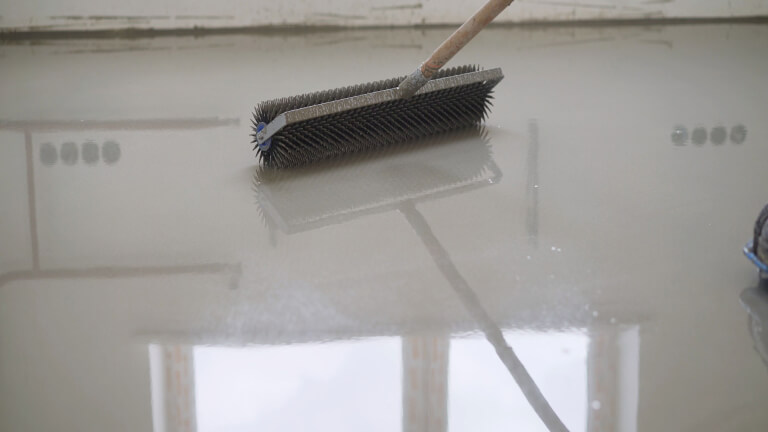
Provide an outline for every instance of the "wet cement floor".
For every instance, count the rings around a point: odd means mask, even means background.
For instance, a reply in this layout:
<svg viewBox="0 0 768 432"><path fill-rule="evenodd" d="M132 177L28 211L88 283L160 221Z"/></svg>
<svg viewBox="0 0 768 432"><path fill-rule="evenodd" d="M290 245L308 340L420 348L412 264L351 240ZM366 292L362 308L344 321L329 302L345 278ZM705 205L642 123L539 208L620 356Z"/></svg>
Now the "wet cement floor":
<svg viewBox="0 0 768 432"><path fill-rule="evenodd" d="M768 25L493 28L483 33L452 61L502 68L506 77L496 88L494 107L485 128L283 175L258 170L250 142L250 114L258 101L407 74L449 33L450 29L349 31L196 37L16 41L0 45L0 431L117 431L382 430L754 431L768 429L768 351L764 329L768 303L754 268L741 253L759 209L768 201L768 55Z"/></svg>

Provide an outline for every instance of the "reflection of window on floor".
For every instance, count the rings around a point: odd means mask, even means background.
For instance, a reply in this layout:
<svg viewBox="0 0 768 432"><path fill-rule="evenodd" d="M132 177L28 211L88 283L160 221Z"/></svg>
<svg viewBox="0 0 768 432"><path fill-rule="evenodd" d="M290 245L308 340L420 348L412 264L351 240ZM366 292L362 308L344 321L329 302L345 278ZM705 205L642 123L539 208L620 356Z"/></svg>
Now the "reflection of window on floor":
<svg viewBox="0 0 768 432"><path fill-rule="evenodd" d="M194 376L197 431L253 431L320 430L389 431L401 429L401 343L398 337L367 340L278 346L234 347L210 347L200 346L194 348Z"/></svg>
<svg viewBox="0 0 768 432"><path fill-rule="evenodd" d="M486 431L509 430L533 431L544 430L544 425L526 400L516 383L487 340L481 336L451 340L449 378L449 431ZM587 423L587 356L590 338L584 333L508 332L504 334L508 344L512 347L552 407L571 432L585 431Z"/></svg>
<svg viewBox="0 0 768 432"><path fill-rule="evenodd" d="M551 406L570 431L603 430L630 432L636 431L636 424L639 384L639 327L635 325L598 325L582 331L564 332L540 332L506 331L504 335L507 342L514 350ZM482 337L451 339L448 384L448 431L516 430L537 431L546 429L523 395L510 373L500 361L492 346Z"/></svg>
<svg viewBox="0 0 768 432"><path fill-rule="evenodd" d="M154 432L204 431L369 430L446 432L496 430L546 430L544 426L491 344L482 336L452 337L448 333L322 343L237 347L172 345L153 345L149 346ZM638 400L639 327L635 325L594 324L587 329L570 331L505 331L504 336L549 404L570 431L603 430L635 432Z"/></svg>
<svg viewBox="0 0 768 432"><path fill-rule="evenodd" d="M610 325L604 324L590 328L590 342L588 362L588 373L589 409L588 430L606 430L626 432L633 432L637 430L637 412L639 393L639 354L640 334L638 325Z"/></svg>

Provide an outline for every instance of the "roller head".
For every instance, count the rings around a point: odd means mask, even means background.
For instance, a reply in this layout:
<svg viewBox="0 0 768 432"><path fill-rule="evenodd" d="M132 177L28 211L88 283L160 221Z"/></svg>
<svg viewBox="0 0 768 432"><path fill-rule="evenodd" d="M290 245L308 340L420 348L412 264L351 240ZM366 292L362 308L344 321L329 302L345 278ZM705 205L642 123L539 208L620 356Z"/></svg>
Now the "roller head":
<svg viewBox="0 0 768 432"><path fill-rule="evenodd" d="M424 87L410 98L399 98L396 87L406 78L402 77L263 102L256 107L253 120L252 142L262 164L271 168L289 168L350 153L370 150L425 137L478 124L484 120L491 105L492 89L502 77L499 69L493 75L474 66L460 66L441 71Z"/></svg>

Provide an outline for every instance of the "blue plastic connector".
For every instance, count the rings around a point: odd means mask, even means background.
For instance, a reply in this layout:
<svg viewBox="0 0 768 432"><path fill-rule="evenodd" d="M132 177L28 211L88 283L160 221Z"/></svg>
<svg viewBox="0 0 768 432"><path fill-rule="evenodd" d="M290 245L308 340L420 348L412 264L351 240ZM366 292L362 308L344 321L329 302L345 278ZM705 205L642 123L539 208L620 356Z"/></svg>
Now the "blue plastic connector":
<svg viewBox="0 0 768 432"><path fill-rule="evenodd" d="M261 151L265 151L269 149L271 145L272 138L270 136L270 138L258 144L258 147ZM257 135L260 132L266 127L266 123L262 122L257 125L256 130Z"/></svg>

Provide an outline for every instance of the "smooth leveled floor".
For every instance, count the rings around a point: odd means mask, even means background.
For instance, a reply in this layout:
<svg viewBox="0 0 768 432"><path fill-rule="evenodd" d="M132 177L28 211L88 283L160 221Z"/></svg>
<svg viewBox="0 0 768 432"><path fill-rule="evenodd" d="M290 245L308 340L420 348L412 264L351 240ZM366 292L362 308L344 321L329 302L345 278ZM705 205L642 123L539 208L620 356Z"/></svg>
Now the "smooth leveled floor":
<svg viewBox="0 0 768 432"><path fill-rule="evenodd" d="M258 101L408 74L451 29L342 31L155 38L7 41L0 45L0 431L286 431L290 430L459 431L537 430L606 431L768 431L768 349L765 332L768 304L756 270L741 253L760 209L768 200L768 26L751 24L670 26L491 28L480 35L452 61L504 69L486 128L278 176L258 169L250 141L250 115Z"/></svg>

